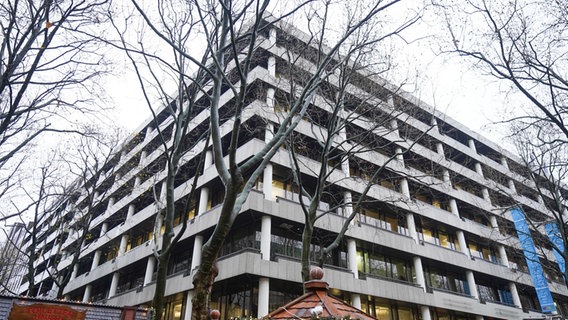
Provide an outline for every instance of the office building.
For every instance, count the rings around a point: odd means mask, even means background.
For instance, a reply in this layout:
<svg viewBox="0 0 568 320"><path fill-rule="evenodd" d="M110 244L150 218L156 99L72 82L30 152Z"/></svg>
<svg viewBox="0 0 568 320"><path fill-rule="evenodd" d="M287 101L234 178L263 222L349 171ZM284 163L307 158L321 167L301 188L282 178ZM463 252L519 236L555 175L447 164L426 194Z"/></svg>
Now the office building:
<svg viewBox="0 0 568 320"><path fill-rule="evenodd" d="M514 204L528 214L548 215L543 204L548 198L540 196L527 177L527 170L517 157L380 78L369 76L362 70L352 75L352 85L347 88L345 110L360 117L347 125L342 135L345 143L369 149L342 162L333 175L343 177L332 184L320 205L321 212L332 211L316 225L317 240L312 245L314 252L340 229L351 207L341 204L359 197L370 176L396 154L400 154L385 165L341 243L326 259L324 269L331 294L380 319L456 319L518 319L543 316L542 310L509 207ZM154 227L156 212L153 186L159 186L165 177L161 143L156 128L157 121L164 136L171 137L173 123L164 106L155 121L149 118L124 144L121 152L107 165L105 177L95 182L101 190L89 236L81 246L81 259L77 265L70 267L69 250L74 239L70 235L62 249L39 261L35 280L39 294L47 295L55 289L45 270L49 267L72 268L73 277L65 289L67 299L122 305L149 305L155 284ZM245 203L218 258L219 274L212 292L212 307L220 310L222 319L239 316L262 316L300 295L302 291L300 269L301 231L304 220L286 148L282 148L274 157ZM243 126L250 129L238 141L238 158L244 160L257 153L286 109L289 92L290 51L299 55L303 69L294 68L294 74L309 74L315 47L301 46L308 36L288 25L277 23L258 40L257 57L249 75L251 96L247 103ZM213 230L223 198L222 185L209 154L198 184L198 197L190 213L179 210L179 217L188 214L189 226L173 252L168 273L166 316L170 319L189 319L188 302L191 296L193 271L199 264L201 246ZM329 111L327 91L322 89L314 99L305 118L296 130L299 157L306 165L303 182L309 185L314 179L309 165L317 166L317 128L324 124ZM52 226L71 221L73 210L85 208L85 195L80 193L60 200L58 214L45 219L47 234L43 245L49 250L58 247ZM553 261L542 260L548 295L554 300L556 313L568 315L568 290ZM178 200L187 194L199 151L193 150L184 158L176 184ZM207 126L208 108L197 109L187 137L198 138ZM221 114L230 115L233 94L231 90L223 90ZM232 122L228 116L220 131L230 134ZM336 86L335 77L325 79L326 89ZM386 116L388 120L377 126L372 125ZM24 294L28 288L24 282L20 290ZM291 46L303 47L301 53Z"/></svg>

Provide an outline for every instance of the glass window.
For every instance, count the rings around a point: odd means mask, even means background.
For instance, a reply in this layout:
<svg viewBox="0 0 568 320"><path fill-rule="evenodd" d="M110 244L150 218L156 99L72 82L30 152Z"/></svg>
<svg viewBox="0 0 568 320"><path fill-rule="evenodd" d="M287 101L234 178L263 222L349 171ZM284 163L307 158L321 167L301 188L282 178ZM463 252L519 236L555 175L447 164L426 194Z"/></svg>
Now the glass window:
<svg viewBox="0 0 568 320"><path fill-rule="evenodd" d="M179 298L173 301L167 302L164 309L165 315L164 319L167 320L181 320L183 315L183 299L184 298L180 297Z"/></svg>
<svg viewBox="0 0 568 320"><path fill-rule="evenodd" d="M423 227L422 229L423 239L424 241L435 244L436 243L433 230Z"/></svg>
<svg viewBox="0 0 568 320"><path fill-rule="evenodd" d="M414 313L413 315L412 309L403 307L398 307L398 320L414 320Z"/></svg>
<svg viewBox="0 0 568 320"><path fill-rule="evenodd" d="M492 287L487 286L477 284L479 285L477 285L480 298L483 301L499 301L497 298L495 291Z"/></svg>
<svg viewBox="0 0 568 320"><path fill-rule="evenodd" d="M387 305L377 305L375 306L375 310L376 318L379 320L391 320L391 310L389 306Z"/></svg>
<svg viewBox="0 0 568 320"><path fill-rule="evenodd" d="M452 248L452 243L448 234L444 232L440 231L439 234L439 241L441 246L448 248Z"/></svg>
<svg viewBox="0 0 568 320"><path fill-rule="evenodd" d="M390 216L386 216L385 219L387 223L387 228L392 231L394 232L398 232L398 220L396 217Z"/></svg>
<svg viewBox="0 0 568 320"><path fill-rule="evenodd" d="M358 268L359 272L366 273L373 276L384 277L407 282L413 282L414 276L412 263L407 260L395 258L393 256L375 253L371 253L363 249L364 250L358 250Z"/></svg>

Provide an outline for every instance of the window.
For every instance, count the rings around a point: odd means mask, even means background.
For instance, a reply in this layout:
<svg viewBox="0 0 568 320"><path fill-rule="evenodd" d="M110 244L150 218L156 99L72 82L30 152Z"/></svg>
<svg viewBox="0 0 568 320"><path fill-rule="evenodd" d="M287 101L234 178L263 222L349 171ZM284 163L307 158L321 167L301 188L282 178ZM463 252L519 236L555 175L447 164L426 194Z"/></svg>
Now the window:
<svg viewBox="0 0 568 320"><path fill-rule="evenodd" d="M470 292L468 284L463 273L456 273L449 270L444 270L434 267L426 267L425 270L427 285L432 288L447 291L454 292L466 295L470 295Z"/></svg>
<svg viewBox="0 0 568 320"><path fill-rule="evenodd" d="M418 235L420 240L446 248L453 250L460 250L459 243L456 237L453 233L449 233L444 226L440 225L435 225L435 221L426 221L418 224Z"/></svg>
<svg viewBox="0 0 568 320"><path fill-rule="evenodd" d="M481 244L473 242L468 242L468 248L472 257L474 257L495 263L500 263L500 259L498 258L494 249L493 248L486 245Z"/></svg>
<svg viewBox="0 0 568 320"><path fill-rule="evenodd" d="M299 192L298 188L290 180L274 175L272 183L273 197L274 199L278 197L296 201L300 200L298 196Z"/></svg>
<svg viewBox="0 0 568 320"><path fill-rule="evenodd" d="M399 216L395 213L390 212L386 209L379 210L368 208L361 208L360 210L359 221L366 224L372 225L376 227L398 233L405 235L409 235L408 229L406 225L406 218L402 216Z"/></svg>
<svg viewBox="0 0 568 320"><path fill-rule="evenodd" d="M358 259L358 268L359 272L374 276L413 283L415 276L413 266L411 261L388 255L376 253L363 249L358 249L357 253Z"/></svg>

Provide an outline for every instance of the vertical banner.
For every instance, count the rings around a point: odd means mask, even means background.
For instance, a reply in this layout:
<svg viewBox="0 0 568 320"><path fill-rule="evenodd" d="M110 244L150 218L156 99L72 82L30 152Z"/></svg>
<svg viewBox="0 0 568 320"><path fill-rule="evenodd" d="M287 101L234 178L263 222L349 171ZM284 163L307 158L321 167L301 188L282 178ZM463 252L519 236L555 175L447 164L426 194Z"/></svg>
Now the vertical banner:
<svg viewBox="0 0 568 320"><path fill-rule="evenodd" d="M532 239L528 225L526 221L524 212L519 208L514 208L510 210L517 233L522 247L525 258L533 283L543 313L556 313L556 308L543 271L542 266L538 257L533 239Z"/></svg>
<svg viewBox="0 0 568 320"><path fill-rule="evenodd" d="M563 275L565 274L565 260L563 255L565 251L564 241L563 240L557 225L555 222L549 222L544 225L547 234L549 239L553 245L553 251L555 255L558 266Z"/></svg>

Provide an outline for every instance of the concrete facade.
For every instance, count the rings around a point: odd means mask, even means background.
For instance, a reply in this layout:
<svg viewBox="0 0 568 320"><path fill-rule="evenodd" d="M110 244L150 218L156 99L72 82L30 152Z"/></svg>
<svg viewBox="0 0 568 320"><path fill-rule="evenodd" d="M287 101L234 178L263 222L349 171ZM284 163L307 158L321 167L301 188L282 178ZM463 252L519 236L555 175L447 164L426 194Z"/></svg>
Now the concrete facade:
<svg viewBox="0 0 568 320"><path fill-rule="evenodd" d="M541 316L535 291L512 223L503 208L506 203L514 202L544 215L548 215L533 185L522 175L527 175L518 158L411 96L397 91L382 79L366 79L389 94L374 107L401 110L390 122L387 134L375 136L377 140L388 142L389 148L360 154L335 173L337 193L345 204L365 188L367 176L356 163L380 166L395 152L407 148L411 150L388 164L379 184L371 188L367 196L373 201L362 210L348 230L341 246L332 253L324 266L327 282L333 285L330 292L379 319L418 320L441 319L520 319ZM90 226L95 237L82 245L81 263L73 269L73 278L65 289L67 299L122 305L147 305L152 298L156 263L153 254L153 225L156 212L150 188L166 176L159 158L162 151L153 119L148 119L124 144L124 148L105 177L96 183L107 187L107 206ZM218 260L219 273L212 295L212 307L220 310L222 318L241 316L262 316L302 293L298 248L303 217L298 196L290 182L288 153L283 148L274 157L264 173L262 181L250 194ZM190 223L173 254L166 291L168 319L190 319L193 273L199 264L201 246L216 224L220 209L221 185L209 156L208 166L198 181L199 198L189 215ZM267 60L259 62L250 74L250 83L267 93L247 105L243 123L253 126L266 125L239 143L238 157L241 161L257 153L278 120L278 99L274 90L286 91L278 70L286 66L285 45L277 40L284 35L302 40L305 36L290 27L275 26L267 41L259 41L258 49ZM332 210L315 225L322 234L336 234L345 221L351 207L322 203L322 209ZM559 314L568 311L568 290L556 273L546 274ZM62 199L60 213L63 218L85 199L80 197L72 203ZM46 295L51 291L46 273L38 273L35 282L42 286L39 292ZM313 123L302 121L297 132L313 139ZM172 122L163 108L159 116L161 129L166 133ZM188 193L190 176L176 187L178 200ZM191 161L199 152L199 146L186 154L184 171L191 172ZM54 253L53 258L60 255L59 269L71 268L69 257L64 253ZM344 140L352 136L350 129L367 130L364 120L346 129ZM195 115L196 125L208 119L207 109ZM365 88L353 85L351 96L360 96ZM232 122L222 124L222 133L230 133ZM45 222L49 227L61 222L58 216ZM233 94L227 90L221 97L228 104ZM316 98L313 103L325 110L322 99ZM308 168L316 160L302 157ZM63 248L69 247L74 240L70 236ZM19 290L23 294L28 289L25 282ZM46 245L57 237L48 235ZM37 263L49 263L49 258Z"/></svg>

